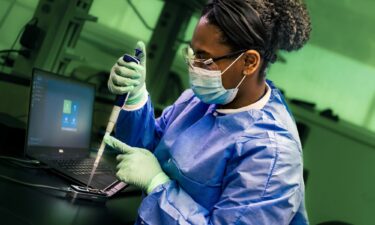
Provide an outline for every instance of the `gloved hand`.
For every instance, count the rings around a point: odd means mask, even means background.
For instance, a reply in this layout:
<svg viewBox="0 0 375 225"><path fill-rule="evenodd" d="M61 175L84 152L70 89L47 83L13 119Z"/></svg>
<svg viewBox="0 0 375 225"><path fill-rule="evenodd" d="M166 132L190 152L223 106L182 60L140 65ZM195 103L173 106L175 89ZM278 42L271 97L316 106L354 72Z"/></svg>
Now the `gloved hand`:
<svg viewBox="0 0 375 225"><path fill-rule="evenodd" d="M112 68L108 82L108 87L111 93L118 95L129 93L129 97L126 105L135 105L142 101L142 99L147 98L148 93L147 93L145 81L146 77L146 51L145 44L141 41L139 41L136 46L136 49L140 49L142 52L138 57L140 61L140 65L134 62L125 62L121 56L116 63Z"/></svg>
<svg viewBox="0 0 375 225"><path fill-rule="evenodd" d="M147 192L147 194L151 193L154 189L156 187L169 181L169 177L163 172L158 161L151 151L146 149L131 147L122 142L115 138L109 135L105 135L104 140L106 144L120 151L125 154L123 154L116 157L119 162L117 166L118 171L116 175L120 180L126 183L134 185L138 187Z"/></svg>

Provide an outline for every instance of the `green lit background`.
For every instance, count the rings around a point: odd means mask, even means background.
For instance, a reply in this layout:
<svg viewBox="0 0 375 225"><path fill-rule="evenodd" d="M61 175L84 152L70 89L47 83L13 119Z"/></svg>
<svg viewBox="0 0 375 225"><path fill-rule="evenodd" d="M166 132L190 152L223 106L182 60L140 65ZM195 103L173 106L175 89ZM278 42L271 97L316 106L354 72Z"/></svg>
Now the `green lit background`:
<svg viewBox="0 0 375 225"><path fill-rule="evenodd" d="M286 63L276 63L271 67L268 77L275 82L277 86L285 91L285 95L289 98L294 98L316 103L318 109L330 108L342 119L369 130L375 131L375 40L374 15L375 3L371 0L356 1L352 0L313 0L308 0L307 4L312 17L313 29L311 41L301 51L289 53L279 53L282 57L286 59ZM80 66L90 65L88 66L98 69L108 70L116 59L115 54L119 56L125 52L131 50L137 39L148 42L153 32L145 27L125 0L95 0L91 8L91 14L99 18L97 23L87 22L82 33L82 38L77 47L77 51L86 58L86 63L73 62L70 66L72 70ZM0 4L0 49L10 48L20 29L32 16L38 1L34 0L24 0L20 1L2 0ZM134 2L150 27L154 27L164 2L159 0L138 0ZM178 55L175 60L172 69L180 75L187 87L186 70L182 58ZM198 18L198 13L191 21L185 36L187 41L191 38L193 30ZM119 46L122 38L124 44ZM100 43L99 47L94 43Z"/></svg>
<svg viewBox="0 0 375 225"><path fill-rule="evenodd" d="M310 42L300 51L288 53L280 52L280 56L283 60L278 62L271 67L268 76L285 94L288 99L296 99L315 103L317 110L330 109L350 125L350 129L360 130L356 135L360 137L363 131L368 137L373 138L375 130L375 9L375 0L306 0L312 18L313 30ZM307 183L307 195L306 199L311 222L315 224L325 219L346 218L359 224L374 224L375 197L372 193L375 189L374 173L368 171L374 171L375 149L367 144L364 152L359 152L359 147L343 140L335 144L328 138L324 138L323 132L316 142L325 143L332 152L318 152L319 146L305 145L305 162L306 168L320 172L320 178L311 177L311 184ZM89 13L98 17L98 22L86 22L75 51L86 60L71 62L68 72L95 70L108 71L120 55L132 50L137 40L149 41L153 32L144 26L125 0L95 0ZM0 0L0 49L9 49L23 25L31 18L38 3L38 0ZM165 2L160 0L133 0L135 5L143 16L150 27L154 27ZM179 75L185 87L188 87L186 66L181 56L177 54L171 70ZM185 41L190 39L199 16L198 12L191 20L185 34ZM14 101L2 99L2 103L8 106L9 110L17 111L20 107L27 111L27 103L14 105ZM338 199L330 199L330 203L322 201L336 192ZM16 88L8 89L8 93L25 92ZM337 177L337 183L330 182L330 177ZM176 96L172 96L169 102L173 102ZM353 197L355 192L360 194ZM8 87L2 86L3 90Z"/></svg>

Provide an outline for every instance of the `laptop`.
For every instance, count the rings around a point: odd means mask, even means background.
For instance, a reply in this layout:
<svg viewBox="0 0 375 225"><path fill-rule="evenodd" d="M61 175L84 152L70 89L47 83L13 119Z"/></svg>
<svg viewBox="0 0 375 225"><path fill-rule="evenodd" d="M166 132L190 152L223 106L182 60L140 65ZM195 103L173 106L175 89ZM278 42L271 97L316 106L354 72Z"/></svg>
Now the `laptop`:
<svg viewBox="0 0 375 225"><path fill-rule="evenodd" d="M90 156L91 133L93 118L93 112L95 96L95 88L93 85L38 69L33 69L31 87L29 107L29 113L25 149L26 155L48 165L54 171L78 185L85 186L88 184L96 156ZM115 173L115 166L105 162L102 158L92 177L89 187L100 190L105 193L109 197L126 187L127 185L116 178Z"/></svg>

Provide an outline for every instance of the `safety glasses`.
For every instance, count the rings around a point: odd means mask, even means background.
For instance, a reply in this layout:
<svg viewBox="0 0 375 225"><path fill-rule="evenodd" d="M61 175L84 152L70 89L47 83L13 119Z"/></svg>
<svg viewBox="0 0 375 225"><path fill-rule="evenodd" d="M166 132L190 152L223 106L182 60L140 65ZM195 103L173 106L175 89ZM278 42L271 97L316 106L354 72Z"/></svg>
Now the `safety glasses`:
<svg viewBox="0 0 375 225"><path fill-rule="evenodd" d="M202 59L196 58L196 56L193 50L190 46L185 46L182 50L183 57L185 58L185 62L191 67L197 67L209 70L219 70L219 69L218 65L214 62L225 59L229 59L239 55L243 53L248 50L241 50L233 52L223 56L206 59Z"/></svg>

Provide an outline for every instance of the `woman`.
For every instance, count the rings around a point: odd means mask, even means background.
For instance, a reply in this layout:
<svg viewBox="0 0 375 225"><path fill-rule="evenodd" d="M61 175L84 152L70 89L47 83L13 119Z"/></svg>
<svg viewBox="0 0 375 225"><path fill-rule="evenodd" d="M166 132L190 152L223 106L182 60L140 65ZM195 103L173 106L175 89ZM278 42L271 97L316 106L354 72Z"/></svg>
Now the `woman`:
<svg viewBox="0 0 375 225"><path fill-rule="evenodd" d="M191 47L187 51L191 89L185 91L173 105L165 109L160 118L154 119L152 106L145 87L145 51L143 42L137 45L142 51L140 65L125 62L120 58L112 70L108 84L110 90L116 94L130 93L129 101L121 112L116 129L116 138L106 136L105 140L107 144L123 152L118 158L119 162L117 175L120 180L140 187L148 194L141 203L137 223L142 224L299 224L308 224L304 203L304 185L302 175L302 150L294 120L281 94L270 81L265 79L267 67L276 60L276 50L296 50L302 47L309 38L310 22L305 6L298 0L214 0L206 5L192 38Z"/></svg>

